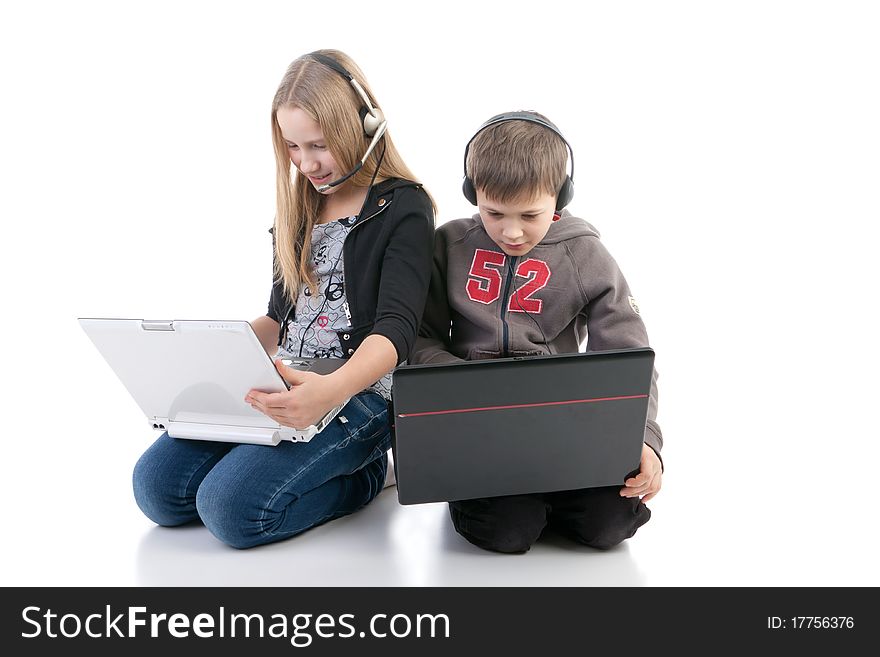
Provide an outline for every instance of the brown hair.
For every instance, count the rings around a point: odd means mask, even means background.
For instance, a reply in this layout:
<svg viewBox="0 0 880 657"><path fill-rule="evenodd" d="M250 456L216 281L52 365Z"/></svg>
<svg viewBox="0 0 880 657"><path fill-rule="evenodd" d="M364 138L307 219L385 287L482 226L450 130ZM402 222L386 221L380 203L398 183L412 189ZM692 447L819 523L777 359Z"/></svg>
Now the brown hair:
<svg viewBox="0 0 880 657"><path fill-rule="evenodd" d="M469 147L466 168L467 173L476 190L482 190L485 195L500 202L514 201L525 197L530 199L543 192L556 196L565 179L568 151L564 141L550 129L526 120L507 120L487 127L475 136ZM549 121L545 116L535 112L529 112L539 119Z"/></svg>

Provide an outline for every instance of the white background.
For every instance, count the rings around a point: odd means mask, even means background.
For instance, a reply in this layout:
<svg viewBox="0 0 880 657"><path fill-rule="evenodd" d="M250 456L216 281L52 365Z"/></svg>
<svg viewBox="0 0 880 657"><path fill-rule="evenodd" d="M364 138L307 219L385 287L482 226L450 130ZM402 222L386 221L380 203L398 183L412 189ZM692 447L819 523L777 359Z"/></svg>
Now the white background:
<svg viewBox="0 0 880 657"><path fill-rule="evenodd" d="M880 12L872 2L517 2L370 3L7 2L0 12L0 211L2 218L2 475L0 481L3 585L303 584L798 585L878 586L877 469L877 309L880 154ZM631 283L657 354L666 473L652 521L622 547L603 553L550 540L521 558L480 553L454 534L442 504L399 508L392 488L364 511L286 542L242 553L225 547L200 527L159 530L140 514L130 492L131 467L154 437L139 410L78 326L79 316L252 319L265 312L270 286L274 175L269 120L271 98L286 67L296 56L321 47L338 47L353 56L369 78L401 153L438 200L440 222L473 212L459 192L464 144L482 121L500 111L534 108L554 120L575 149L575 195L571 210L595 224Z"/></svg>

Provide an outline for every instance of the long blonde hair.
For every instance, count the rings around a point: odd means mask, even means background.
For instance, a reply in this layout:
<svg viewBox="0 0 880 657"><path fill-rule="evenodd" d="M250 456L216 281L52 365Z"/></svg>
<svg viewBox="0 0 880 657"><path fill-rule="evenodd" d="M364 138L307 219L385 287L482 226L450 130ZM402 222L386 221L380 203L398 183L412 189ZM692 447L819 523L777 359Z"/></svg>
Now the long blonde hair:
<svg viewBox="0 0 880 657"><path fill-rule="evenodd" d="M276 163L276 215L274 225L275 249L275 278L282 281L286 295L294 303L303 282L317 294L317 282L311 262L311 233L317 221L323 199L306 177L294 169L292 178L290 155L277 120L277 111L283 107L298 107L319 124L328 148L341 171L350 171L361 159L371 140L365 134L359 113L362 101L346 79L336 71L304 54L291 63L284 75L273 100L271 116L272 134ZM382 143L378 144L360 170L345 185L367 187L376 172L375 181L380 182L389 178L416 179L399 154L387 131ZM315 52L331 57L348 70L363 88L374 106L379 106L360 68L345 53L327 48ZM384 153L378 173L375 167L384 148Z"/></svg>

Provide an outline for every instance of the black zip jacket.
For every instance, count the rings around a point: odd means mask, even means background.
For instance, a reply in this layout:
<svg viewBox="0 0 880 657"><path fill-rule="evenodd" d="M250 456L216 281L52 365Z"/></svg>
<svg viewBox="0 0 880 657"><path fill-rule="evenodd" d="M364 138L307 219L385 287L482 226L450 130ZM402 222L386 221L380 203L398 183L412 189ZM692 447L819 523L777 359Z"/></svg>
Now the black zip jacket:
<svg viewBox="0 0 880 657"><path fill-rule="evenodd" d="M350 357L368 335L375 334L386 336L396 348L398 365L408 359L414 344L425 305L431 273L434 218L432 202L419 183L400 179L389 179L373 186L370 190L363 210L349 232L343 246L345 292L350 314L351 330L337 332L346 358ZM266 315L280 324L279 346L285 342L288 320L293 316L295 301L288 299L280 280L274 282Z"/></svg>

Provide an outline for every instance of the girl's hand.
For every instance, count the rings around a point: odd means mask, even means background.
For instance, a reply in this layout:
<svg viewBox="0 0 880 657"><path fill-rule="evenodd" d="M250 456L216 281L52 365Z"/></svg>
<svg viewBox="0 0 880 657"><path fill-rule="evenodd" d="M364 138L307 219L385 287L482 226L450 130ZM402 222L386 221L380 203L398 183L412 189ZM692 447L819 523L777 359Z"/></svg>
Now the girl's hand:
<svg viewBox="0 0 880 657"><path fill-rule="evenodd" d="M282 377L292 385L291 390L281 393L266 393L255 390L250 390L245 399L253 408L263 413L282 425L302 429L316 423L330 410L342 402L335 391L332 379L312 372L304 372L285 366L279 358L274 363Z"/></svg>
<svg viewBox="0 0 880 657"><path fill-rule="evenodd" d="M641 502L645 503L657 494L661 488L662 466L659 458L652 448L643 443L640 465L640 471L638 475L625 481L625 486L620 491L620 495L626 497L641 496Z"/></svg>

